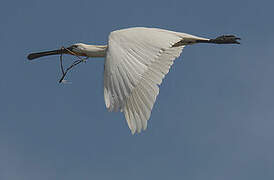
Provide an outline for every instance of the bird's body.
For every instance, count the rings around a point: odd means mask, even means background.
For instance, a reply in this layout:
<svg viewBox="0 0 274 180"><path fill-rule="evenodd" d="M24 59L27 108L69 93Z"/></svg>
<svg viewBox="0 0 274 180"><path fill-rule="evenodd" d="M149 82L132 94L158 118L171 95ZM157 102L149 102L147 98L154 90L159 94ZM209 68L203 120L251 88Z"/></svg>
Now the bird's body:
<svg viewBox="0 0 274 180"><path fill-rule="evenodd" d="M203 38L184 33L170 31L161 29L137 27L138 28L131 28L114 31L109 34L108 45L104 46L88 45L80 43L75 44L69 47L69 51L61 50L50 51L30 54L27 58L32 59L44 56L64 53L82 56L93 57L105 57L104 80L104 97L106 106L109 111L120 111L124 113L129 127L132 133L138 132L147 128L147 121L150 117L151 112L157 96L159 92L159 86L176 58L179 57L185 45L200 43L231 44L238 44L236 36L224 36L214 39Z"/></svg>

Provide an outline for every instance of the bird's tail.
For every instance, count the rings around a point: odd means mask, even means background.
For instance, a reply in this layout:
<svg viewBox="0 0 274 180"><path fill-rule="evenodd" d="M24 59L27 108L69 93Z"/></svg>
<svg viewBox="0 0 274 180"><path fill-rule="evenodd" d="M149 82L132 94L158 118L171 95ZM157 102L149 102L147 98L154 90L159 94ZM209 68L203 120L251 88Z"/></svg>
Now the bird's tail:
<svg viewBox="0 0 274 180"><path fill-rule="evenodd" d="M27 56L28 59L31 60L45 56L54 55L65 53L66 53L68 52L64 49L57 49L59 50L46 51L42 52L32 53Z"/></svg>

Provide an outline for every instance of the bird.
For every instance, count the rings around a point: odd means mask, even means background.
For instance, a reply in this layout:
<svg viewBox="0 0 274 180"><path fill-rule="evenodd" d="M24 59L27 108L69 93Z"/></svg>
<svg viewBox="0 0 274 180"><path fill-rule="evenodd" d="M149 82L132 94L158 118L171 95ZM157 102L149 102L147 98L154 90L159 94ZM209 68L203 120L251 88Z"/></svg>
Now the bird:
<svg viewBox="0 0 274 180"><path fill-rule="evenodd" d="M179 57L182 51L185 46L200 43L223 44L240 44L240 38L233 35L223 35L213 39L205 38L185 33L172 31L158 28L138 27L132 27L113 31L108 35L108 45L90 45L82 43L76 43L66 48L49 51L38 52L29 54L27 58L31 60L45 56L63 54L68 54L77 56L92 57L105 57L104 64L104 72L103 85L104 97L106 108L110 111L118 111L123 112L128 126L132 134L140 132L147 129L147 122L150 118L151 112L154 104L159 93L159 88L165 75L167 74L175 59Z"/></svg>

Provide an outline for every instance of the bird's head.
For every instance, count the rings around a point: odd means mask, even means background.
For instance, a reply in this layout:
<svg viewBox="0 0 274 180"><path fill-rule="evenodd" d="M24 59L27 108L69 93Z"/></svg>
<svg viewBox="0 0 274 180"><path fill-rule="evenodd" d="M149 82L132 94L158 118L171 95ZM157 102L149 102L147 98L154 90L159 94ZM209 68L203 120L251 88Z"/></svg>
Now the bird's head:
<svg viewBox="0 0 274 180"><path fill-rule="evenodd" d="M86 45L82 43L78 43L74 44L66 48L68 50L68 54L80 56L86 56L86 52L85 54L86 49Z"/></svg>

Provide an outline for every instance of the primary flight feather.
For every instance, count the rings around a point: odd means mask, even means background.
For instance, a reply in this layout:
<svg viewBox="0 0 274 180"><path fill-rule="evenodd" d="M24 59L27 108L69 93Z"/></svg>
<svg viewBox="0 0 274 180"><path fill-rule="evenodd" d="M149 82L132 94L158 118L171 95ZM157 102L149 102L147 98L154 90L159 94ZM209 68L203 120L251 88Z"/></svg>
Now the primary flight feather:
<svg viewBox="0 0 274 180"><path fill-rule="evenodd" d="M104 74L104 97L106 106L109 111L120 111L124 113L128 125L132 133L139 132L147 128L147 121L150 117L151 111L155 102L156 98L159 93L159 86L176 58L180 56L184 46L199 43L232 44L240 44L237 40L241 39L231 35L221 36L214 39L203 38L184 33L177 32L154 28L135 27L111 32L108 39L108 45L105 46L89 45L81 43L77 43L67 48L30 54L27 59L31 60L39 57L65 53L79 56L94 57L105 57Z"/></svg>

